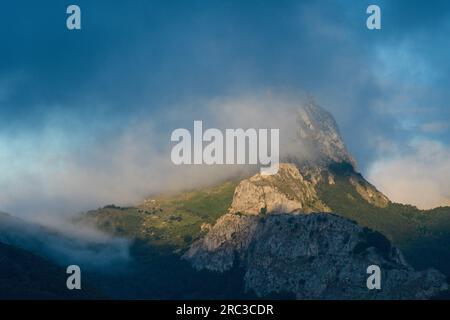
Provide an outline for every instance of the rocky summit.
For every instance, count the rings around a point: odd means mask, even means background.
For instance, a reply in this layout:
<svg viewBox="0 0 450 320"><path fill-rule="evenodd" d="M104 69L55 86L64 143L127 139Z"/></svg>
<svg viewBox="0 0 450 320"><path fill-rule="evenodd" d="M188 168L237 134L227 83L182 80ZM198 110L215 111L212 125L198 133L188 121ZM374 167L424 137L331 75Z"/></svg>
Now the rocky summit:
<svg viewBox="0 0 450 320"><path fill-rule="evenodd" d="M312 100L298 107L296 122L297 126L297 135L296 139L298 146L296 152L292 157L295 162L299 162L302 165L306 165L315 167L319 166L324 167L332 163L349 163L351 166L356 167L356 162L348 151L340 134L339 129L332 115L327 111L318 105Z"/></svg>
<svg viewBox="0 0 450 320"><path fill-rule="evenodd" d="M182 257L198 270L209 270L221 273L238 266L245 270L244 282L246 289L260 297L283 296L288 295L300 299L426 299L434 297L447 289L446 277L437 270L416 271L403 257L402 253L383 235L340 215L332 214L333 208L321 196L324 190L334 190L336 182L353 192L345 194L343 201L355 202L358 197L372 210L383 210L391 205L390 200L355 171L356 163L347 150L332 116L311 101L298 110L298 124L297 141L303 150L307 150L310 154L288 159L290 163L282 163L277 174L269 176L258 174L243 180L236 187L230 207L204 235L195 241ZM382 282L381 289L369 290L366 282L368 278L367 268L373 265L380 267Z"/></svg>

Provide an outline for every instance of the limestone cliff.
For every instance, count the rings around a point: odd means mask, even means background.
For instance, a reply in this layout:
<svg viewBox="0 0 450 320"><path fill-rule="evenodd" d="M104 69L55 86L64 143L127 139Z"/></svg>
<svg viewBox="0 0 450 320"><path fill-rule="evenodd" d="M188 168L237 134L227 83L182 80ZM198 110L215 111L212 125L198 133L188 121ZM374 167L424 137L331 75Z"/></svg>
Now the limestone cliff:
<svg viewBox="0 0 450 320"><path fill-rule="evenodd" d="M389 203L389 199L380 192L360 175L350 168L344 173L340 172L332 165L328 167L304 167L300 170L295 164L289 163L281 163L277 174L273 175L265 175L257 174L240 182L235 191L232 203L229 209L229 213L239 213L255 215L261 213L284 213L301 212L305 213L318 212L328 212L332 210L318 197L318 183L334 184L335 176L338 175L349 182L361 196L365 200L375 206L384 207Z"/></svg>
<svg viewBox="0 0 450 320"><path fill-rule="evenodd" d="M230 269L233 265L238 264L246 269L244 281L247 289L262 297L274 294L292 294L299 299L427 299L446 289L445 276L434 270L416 272L404 260L400 252L381 234L359 226L351 221L329 213L297 214L282 214L263 216L229 214L220 218L215 225L205 237L195 242L184 256L197 269L205 269L222 272ZM369 290L366 285L367 269L371 265L380 266L382 273L382 290Z"/></svg>
<svg viewBox="0 0 450 320"><path fill-rule="evenodd" d="M318 167L317 166L325 167L331 163L349 163L356 169L356 162L348 151L340 134L339 129L332 115L324 109L311 100L307 103L299 108L297 116L297 128L298 156L293 155L293 159L288 159L303 165Z"/></svg>
<svg viewBox="0 0 450 320"><path fill-rule="evenodd" d="M260 212L269 213L289 213L297 211L307 212L322 211L330 211L328 207L319 200L315 187L314 182L304 178L297 167L293 164L280 164L278 173L270 176L258 174L248 179L243 180L238 186L235 191L233 201L229 211L232 213L259 214Z"/></svg>

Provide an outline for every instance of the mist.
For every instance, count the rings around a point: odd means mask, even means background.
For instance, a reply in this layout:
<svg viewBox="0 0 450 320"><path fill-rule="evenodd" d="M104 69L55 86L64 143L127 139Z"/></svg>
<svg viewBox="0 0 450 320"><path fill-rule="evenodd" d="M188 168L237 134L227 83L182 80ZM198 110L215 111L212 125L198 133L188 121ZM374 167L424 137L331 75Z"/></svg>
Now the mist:
<svg viewBox="0 0 450 320"><path fill-rule="evenodd" d="M31 223L8 215L2 214L0 217L0 242L15 246L51 260L55 263L61 266L66 267L73 264L80 266L83 270L100 270L104 273L122 270L127 267L130 262L129 248L130 244L129 240L110 236L90 227L72 224L65 220L53 216L47 220L41 216L38 220Z"/></svg>
<svg viewBox="0 0 450 320"><path fill-rule="evenodd" d="M171 130L182 127L192 130L194 120L203 120L205 128L280 128L280 149L281 157L302 155L311 157L311 152L300 147L297 137L297 116L304 99L285 95L275 95L269 92L264 92L259 95L251 95L217 98L207 101L198 100L195 104L180 107L184 110L191 109L181 121L174 118L173 113L169 112L152 117L134 120L108 139L92 136L83 141L74 141L55 119L39 135L16 137L14 153L6 154L6 163L20 165L20 171L9 170L10 174L0 178L0 184L5 191L0 194L1 210L28 219L35 220L42 216L49 217L70 216L77 213L111 204L123 205L137 205L150 195L179 191L211 185L228 179L251 174L257 170L257 166L247 165L192 165L176 166L171 162L170 153L173 144L170 140ZM165 129L158 128L158 123L170 123ZM66 117L61 120L67 127ZM66 141L62 146L56 141ZM72 130L83 130L75 126Z"/></svg>

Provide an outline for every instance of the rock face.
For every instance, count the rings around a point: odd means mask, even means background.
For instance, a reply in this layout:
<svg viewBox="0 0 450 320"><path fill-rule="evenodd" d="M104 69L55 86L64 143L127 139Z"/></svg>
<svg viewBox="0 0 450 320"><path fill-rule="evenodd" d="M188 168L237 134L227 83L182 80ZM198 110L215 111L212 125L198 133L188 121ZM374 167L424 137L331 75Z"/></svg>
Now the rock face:
<svg viewBox="0 0 450 320"><path fill-rule="evenodd" d="M416 272L404 260L400 252L381 234L359 226L353 222L329 213L298 214L256 215L240 215L228 213L220 218L216 224L204 238L196 241L184 256L197 269L205 269L222 272L231 268L237 262L246 269L244 281L246 288L261 297L276 294L291 294L300 299L427 299L448 288L443 275L435 270ZM369 290L366 285L368 276L367 267L371 265L378 265L381 269L381 290Z"/></svg>
<svg viewBox="0 0 450 320"><path fill-rule="evenodd" d="M365 180L361 175L354 173L348 177L350 183L354 186L356 190L362 197L364 199L369 203L375 206L382 207L386 207L391 201L383 194L379 191L372 185Z"/></svg>
<svg viewBox="0 0 450 320"><path fill-rule="evenodd" d="M333 169L320 167L313 167L298 169L297 165L290 163L280 163L278 174L272 175L265 175L257 174L250 178L242 180L237 187L235 191L232 203L229 209L229 213L240 213L254 215L262 213L286 213L301 212L305 213L318 212L329 212L332 210L319 198L317 188L319 182L324 182L330 185L335 184L335 173L333 173ZM355 189L364 199L375 206L384 207L389 204L389 199L380 192L350 167L345 174L341 174Z"/></svg>
<svg viewBox="0 0 450 320"><path fill-rule="evenodd" d="M243 180L238 186L235 191L234 197L229 211L232 213L242 213L256 215L262 212L267 213L289 213L297 211L307 212L322 211L331 211L328 207L319 200L315 188L314 183L304 178L297 167L293 164L280 164L279 170L276 175L264 175L258 174L248 179Z"/></svg>
<svg viewBox="0 0 450 320"><path fill-rule="evenodd" d="M309 156L301 160L302 164L326 167L329 163L339 163L343 162L351 164L355 168L357 163L348 152L341 136L337 125L332 115L312 101L310 101L303 106L298 111L297 123L298 127L297 132L297 137L301 148L300 153L304 154L306 149Z"/></svg>

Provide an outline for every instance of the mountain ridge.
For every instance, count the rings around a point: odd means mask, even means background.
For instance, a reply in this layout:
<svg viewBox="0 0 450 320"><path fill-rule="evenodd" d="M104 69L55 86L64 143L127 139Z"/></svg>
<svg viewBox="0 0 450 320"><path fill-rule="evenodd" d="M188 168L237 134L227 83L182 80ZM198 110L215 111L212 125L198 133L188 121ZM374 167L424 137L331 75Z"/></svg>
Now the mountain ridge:
<svg viewBox="0 0 450 320"><path fill-rule="evenodd" d="M94 227L112 236L128 239L132 261L127 273L113 274L91 273L91 278L113 297L223 298L284 296L302 298L362 298L366 299L403 298L414 299L433 298L445 289L446 281L441 272L450 277L450 250L447 245L450 240L450 208L438 208L424 212L412 206L393 203L356 171L356 162L348 152L333 116L312 102L299 110L297 117L298 130L293 151L306 150L311 153L286 156L277 174L272 176L255 175L226 181L217 185L169 195L163 194L146 199L139 205L127 207L110 205L75 216L72 221L75 225ZM368 294L362 283L364 274L362 266L376 261L397 271L388 276L388 290L378 294ZM357 275L351 284L358 289L346 292L338 289L351 274L345 265L357 266ZM318 277L327 275L327 267L339 285L335 286L317 280L307 269L318 267ZM321 244L333 243L333 238L345 248L343 255ZM321 249L313 255L305 251L305 243ZM340 228L348 238L357 239L348 244L335 231ZM340 260L339 268L334 268L326 256ZM272 243L291 249L273 251ZM317 234L319 229L323 240L308 235ZM409 264L405 262L397 247L402 251ZM277 265L275 260L284 261L285 265ZM398 292L395 287L403 288L406 293ZM390 248L388 256L382 248ZM187 277L191 279L188 285L184 285ZM399 285L397 281L405 281L406 285ZM298 230L291 229L292 225L298 225ZM367 242L366 237L377 240ZM340 271L347 276L341 279ZM200 290L190 291L194 286ZM237 254L241 262L235 260ZM269 279L266 284L262 279Z"/></svg>

